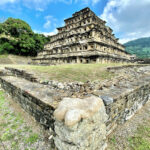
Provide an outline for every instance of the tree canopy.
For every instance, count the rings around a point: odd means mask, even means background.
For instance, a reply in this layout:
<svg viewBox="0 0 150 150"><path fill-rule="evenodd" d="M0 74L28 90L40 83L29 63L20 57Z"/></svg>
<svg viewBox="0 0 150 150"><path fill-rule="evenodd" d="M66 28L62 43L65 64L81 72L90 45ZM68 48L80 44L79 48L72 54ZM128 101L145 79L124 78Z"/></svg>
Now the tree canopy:
<svg viewBox="0 0 150 150"><path fill-rule="evenodd" d="M42 50L44 46L44 44L50 40L49 37L45 37L44 35L40 34L34 33L31 28L26 22L19 19L9 18L3 23L0 23L0 54L4 54L4 53L20 55L29 56L36 56L38 52Z"/></svg>

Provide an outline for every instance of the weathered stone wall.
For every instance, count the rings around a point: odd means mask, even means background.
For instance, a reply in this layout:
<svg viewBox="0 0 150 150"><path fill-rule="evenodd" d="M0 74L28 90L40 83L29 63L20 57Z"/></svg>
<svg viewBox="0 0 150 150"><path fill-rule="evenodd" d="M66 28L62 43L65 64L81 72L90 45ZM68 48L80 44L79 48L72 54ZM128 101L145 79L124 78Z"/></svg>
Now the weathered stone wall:
<svg viewBox="0 0 150 150"><path fill-rule="evenodd" d="M2 88L11 95L13 99L21 104L22 108L31 114L35 119L38 122L46 128L51 135L49 139L55 149L62 150L102 150L106 148L107 144L107 138L112 131L119 125L123 124L135 114L145 103L149 101L150 97L150 66L135 66L132 68L128 67L124 68L113 68L108 71L117 71L120 76L116 79L109 81L102 86L97 83L93 84L89 83L74 83L71 88L70 84L55 83L51 83L52 81L47 85L36 83L19 78L10 76L5 76L5 71L1 73L0 82ZM68 97L70 98L64 98L54 87L61 89L72 89L72 92L79 93L78 98ZM63 97L58 101L57 98L61 96ZM8 75L13 75L14 73ZM19 74L20 78L22 76ZM80 94L83 92L85 94Z"/></svg>
<svg viewBox="0 0 150 150"><path fill-rule="evenodd" d="M117 98L112 100L114 101L107 104L106 105L106 113L107 113L109 117L106 123L107 129L107 134L109 135L117 126L117 125L125 123L128 120L144 105L150 98L150 83L148 83L141 86L140 86L134 90L128 91L130 92L123 94L125 95L121 95ZM110 97L106 97L106 99L110 99Z"/></svg>
<svg viewBox="0 0 150 150"><path fill-rule="evenodd" d="M96 97L92 97L89 99L80 99L80 104L76 106L76 98L74 101L74 105L72 105L73 99L68 97L70 104L67 109L68 117L68 124L64 123L64 119L60 120L57 119L58 117L54 115L55 108L55 104L53 107L49 104L44 102L38 95L34 95L34 93L29 93L32 91L26 91L26 87L24 90L21 86L17 85L18 83L22 84L19 78L18 82L16 77L6 76L8 77L1 77L0 80L1 87L18 103L20 103L21 107L31 115L35 118L35 120L41 124L46 130L47 128L50 136L49 140L51 143L53 149L64 150L90 150L99 149L103 150L107 146L106 139L106 127L105 123L107 119L107 116L105 112L105 108L103 102L100 98ZM64 111L66 107L66 104L64 105L60 112L61 115L67 115ZM16 78L16 84L14 82ZM28 84L24 84L25 87ZM62 104L63 102L65 100L62 100ZM87 105L88 101L90 103ZM76 111L74 112L71 111Z"/></svg>
<svg viewBox="0 0 150 150"><path fill-rule="evenodd" d="M5 67L5 69L6 69L8 74L14 76L20 77L30 81L33 82L37 82L37 80L33 75L29 73L24 70L21 70L9 67Z"/></svg>

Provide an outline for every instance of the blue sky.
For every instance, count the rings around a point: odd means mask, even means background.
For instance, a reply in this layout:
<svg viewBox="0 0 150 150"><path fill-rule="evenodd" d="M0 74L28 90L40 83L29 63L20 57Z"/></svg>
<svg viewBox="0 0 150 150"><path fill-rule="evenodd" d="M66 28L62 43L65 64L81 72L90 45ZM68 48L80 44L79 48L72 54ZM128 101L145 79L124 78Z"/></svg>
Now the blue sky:
<svg viewBox="0 0 150 150"><path fill-rule="evenodd" d="M56 33L56 28L64 25L64 19L70 17L74 12L79 10L85 7L90 7L96 14L98 16L106 21L107 21L107 25L111 27L114 31L116 37L120 38L120 42L124 43L129 40L135 39L137 38L150 36L150 21L149 17L150 13L150 0L93 0L0 0L0 21L2 22L8 18L8 17L19 18L25 21L32 27L33 31L47 35L49 35Z"/></svg>

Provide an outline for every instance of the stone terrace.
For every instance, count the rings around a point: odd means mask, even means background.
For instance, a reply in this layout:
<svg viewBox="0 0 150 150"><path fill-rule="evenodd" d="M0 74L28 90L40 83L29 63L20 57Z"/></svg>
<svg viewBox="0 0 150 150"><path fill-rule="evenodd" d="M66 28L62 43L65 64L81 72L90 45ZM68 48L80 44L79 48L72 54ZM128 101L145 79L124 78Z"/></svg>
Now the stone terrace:
<svg viewBox="0 0 150 150"><path fill-rule="evenodd" d="M41 82L32 75L22 70L12 68L8 68L1 70L0 75L0 81L2 88L6 91L12 96L14 100L20 103L22 107L34 117L36 121L46 128L51 135L50 139L54 146L59 150L88 150L105 149L107 145L107 137L119 124L123 124L135 114L137 110L141 108L150 98L150 66L124 66L122 67L116 67L108 68L108 72L114 72L118 75L111 79L104 80L103 82L100 81L81 83L82 82L68 83L65 84L61 82L56 83L51 81L47 82ZM56 114L56 111L62 115L64 110L68 112L72 117L67 116L67 113L62 116L66 120L75 122L74 126L67 126L63 119L60 119L60 116ZM81 113L90 111L86 109L92 109L93 113L86 115ZM99 109L95 111L94 101L99 104ZM84 100L91 104L85 109L83 106L85 105ZM66 105L66 96L70 102ZM72 109L77 113L73 114ZM101 138L97 138L100 136L101 134ZM88 107L92 106L93 108ZM86 117L82 117L85 115ZM83 133L82 135L79 133Z"/></svg>

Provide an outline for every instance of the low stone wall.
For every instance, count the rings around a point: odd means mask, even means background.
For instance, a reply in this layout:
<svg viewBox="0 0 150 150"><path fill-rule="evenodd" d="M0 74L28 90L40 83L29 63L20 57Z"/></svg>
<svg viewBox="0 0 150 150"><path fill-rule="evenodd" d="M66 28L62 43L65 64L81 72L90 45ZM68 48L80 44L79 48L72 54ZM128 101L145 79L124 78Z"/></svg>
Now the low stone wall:
<svg viewBox="0 0 150 150"><path fill-rule="evenodd" d="M1 86L16 102L20 104L22 108L35 118L35 120L41 124L47 131L50 135L49 140L52 146L52 149L65 150L80 150L103 149L107 146L106 139L106 127L105 123L107 119L107 116L105 112L105 108L103 102L100 98L94 96L88 99L74 99L74 103L72 98L68 98L68 102L64 105L65 97L58 106L55 102L48 102L51 98L54 99L54 97L48 97L46 102L45 97L42 101L42 96L41 97L33 91L35 90L31 91L31 86L37 89L36 85L38 83L32 83L33 85L28 81L22 80L15 77L8 76L6 77L0 77L0 82ZM60 120L58 116L66 116L68 113L67 119L68 117L68 123L64 122L64 119ZM62 108L60 108L60 104L62 104ZM41 91L41 96L44 91ZM53 115L58 114L59 111L60 115ZM38 87L39 89L43 87ZM65 106L68 104L68 107ZM17 84L20 83L20 85Z"/></svg>
<svg viewBox="0 0 150 150"><path fill-rule="evenodd" d="M5 67L5 68L9 74L10 75L11 75L23 78L32 82L38 82L38 79L33 76L33 74L31 74L25 71L26 70L21 70L14 68L9 67Z"/></svg>
<svg viewBox="0 0 150 150"><path fill-rule="evenodd" d="M113 102L111 102L108 104L106 104L106 113L107 113L109 117L106 123L107 129L107 134L109 135L117 126L117 125L125 123L128 120L141 108L142 108L145 103L150 99L150 83L148 83L141 86L140 86L133 90L129 90L128 92L118 96L117 98L112 98L113 100ZM109 101L110 97L103 98L106 99Z"/></svg>
<svg viewBox="0 0 150 150"><path fill-rule="evenodd" d="M141 64L136 64L132 65L126 65L113 67L107 67L107 70L110 71L118 70L130 68L137 67L141 67L150 66L147 64L148 65L144 64L143 65Z"/></svg>
<svg viewBox="0 0 150 150"><path fill-rule="evenodd" d="M55 121L53 115L54 111L54 107L49 104L42 101L40 97L36 96L35 94L30 92L30 84L27 88L29 91L20 87L15 84L14 84L8 80L2 77L1 76L0 81L1 88L3 88L13 99L14 100L21 105L22 108L32 116L33 116L35 120L39 123L40 123L41 127L43 127L47 130L48 129L51 135L54 135L54 123ZM53 139L50 140L50 141L52 144L52 148L54 144ZM26 80L24 83L27 82ZM16 83L18 84L17 81ZM25 83L24 85L26 86ZM15 83L15 80L14 81Z"/></svg>
<svg viewBox="0 0 150 150"><path fill-rule="evenodd" d="M30 113L35 119L38 122L47 129L51 136L49 138L52 145L52 149L65 150L104 150L107 146L107 138L112 131L119 125L123 124L133 116L145 103L149 101L150 97L150 66L131 69L127 68L122 75L118 78L117 82L111 82L112 84L110 86L101 88L100 87L91 89L88 94L88 90L83 92L86 92L82 99L78 97L79 98L68 97L70 98L65 98L57 91L49 85L44 85L39 83L35 83L22 79L16 77L8 76L4 76L4 74L1 74L0 81L1 87L12 96L13 100L14 100L20 103L23 109ZM83 87L88 88L88 84ZM57 100L59 96L61 99ZM118 72L119 73L124 72L122 71ZM128 74L125 78L125 76L128 72ZM83 86L81 83L80 87Z"/></svg>

